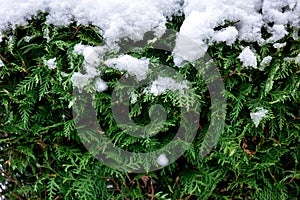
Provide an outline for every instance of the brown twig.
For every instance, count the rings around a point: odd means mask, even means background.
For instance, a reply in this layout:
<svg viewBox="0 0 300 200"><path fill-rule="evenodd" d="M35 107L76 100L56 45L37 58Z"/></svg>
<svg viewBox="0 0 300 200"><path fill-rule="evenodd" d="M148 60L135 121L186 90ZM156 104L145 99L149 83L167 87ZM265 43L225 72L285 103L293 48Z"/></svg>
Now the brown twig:
<svg viewBox="0 0 300 200"><path fill-rule="evenodd" d="M190 196L185 197L185 199L183 200L188 200L193 196L192 192L191 194L188 195Z"/></svg>
<svg viewBox="0 0 300 200"><path fill-rule="evenodd" d="M223 80L233 75L237 74L237 69L235 67L235 70L225 76L222 80Z"/></svg>
<svg viewBox="0 0 300 200"><path fill-rule="evenodd" d="M76 29L76 30L73 35L70 39L73 40L76 36L78 32L81 27L81 25L79 25Z"/></svg>
<svg viewBox="0 0 300 200"><path fill-rule="evenodd" d="M22 200L22 198L12 192L10 192L11 195L20 200Z"/></svg>
<svg viewBox="0 0 300 200"><path fill-rule="evenodd" d="M22 187L20 183L19 182L15 180L5 172L1 169L0 170L0 174L1 172L4 176L6 178L10 181L14 183L21 188Z"/></svg>
<svg viewBox="0 0 300 200"><path fill-rule="evenodd" d="M54 200L58 200L60 197L61 196L57 196Z"/></svg>
<svg viewBox="0 0 300 200"><path fill-rule="evenodd" d="M4 61L3 62L7 63L5 64L10 64L10 62L5 59L0 52L0 59Z"/></svg>
<svg viewBox="0 0 300 200"><path fill-rule="evenodd" d="M286 184L289 184L293 182L295 178L296 177L292 177Z"/></svg>
<svg viewBox="0 0 300 200"><path fill-rule="evenodd" d="M155 193L152 181L152 177L150 181L151 197L151 200L154 200L154 193Z"/></svg>
<svg viewBox="0 0 300 200"><path fill-rule="evenodd" d="M116 189L114 189L122 194L124 194L122 190L120 188L118 183L112 178L106 178L104 179L111 180L113 182L116 187ZM124 197L126 200L130 200L128 197L124 196Z"/></svg>

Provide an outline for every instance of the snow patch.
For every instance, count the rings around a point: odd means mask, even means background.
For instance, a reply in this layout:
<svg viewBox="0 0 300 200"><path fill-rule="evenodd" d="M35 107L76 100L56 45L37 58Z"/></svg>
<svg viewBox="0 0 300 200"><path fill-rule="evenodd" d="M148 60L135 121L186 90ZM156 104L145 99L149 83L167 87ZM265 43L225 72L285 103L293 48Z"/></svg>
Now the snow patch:
<svg viewBox="0 0 300 200"><path fill-rule="evenodd" d="M139 59L131 56L129 55L121 55L117 58L114 58L108 59L105 61L104 62L108 67L117 69L121 71L127 71L130 75L135 76L139 81L143 80L147 77L149 65L150 62L148 58L143 58Z"/></svg>
<svg viewBox="0 0 300 200"><path fill-rule="evenodd" d="M56 63L56 58L51 58L53 59L46 60L44 61L46 66L50 69L54 69L57 68Z"/></svg>
<svg viewBox="0 0 300 200"><path fill-rule="evenodd" d="M72 75L71 80L74 86L78 88L79 90L79 92L81 92L85 85L86 86L88 84L90 76L86 74L81 74L80 72L76 72Z"/></svg>
<svg viewBox="0 0 300 200"><path fill-rule="evenodd" d="M0 58L0 68L4 66L4 64L2 60Z"/></svg>
<svg viewBox="0 0 300 200"><path fill-rule="evenodd" d="M273 47L277 49L282 48L285 46L286 46L286 42L284 43L277 43L273 44Z"/></svg>
<svg viewBox="0 0 300 200"><path fill-rule="evenodd" d="M300 64L300 53L296 56L295 61L296 63ZM0 65L1 67L1 63Z"/></svg>
<svg viewBox="0 0 300 200"><path fill-rule="evenodd" d="M18 25L27 26L27 20L30 19L40 11L48 13L46 23L58 26L66 26L76 20L78 24L87 25L92 24L103 31L103 35L106 41L113 43L122 37L129 37L134 40L142 38L145 32L152 30L158 35L162 34L165 29L166 17L170 17L175 14L180 14L182 2L178 0L142 0L138 1L134 0L127 0L125 4L123 0L103 0L99 1L87 0L80 0L76 1L66 0L28 0L24 1L20 0L2 0L0 10L0 32L10 28L14 28ZM48 34L45 32L45 38L50 39Z"/></svg>
<svg viewBox="0 0 300 200"><path fill-rule="evenodd" d="M157 157L157 162L160 166L164 167L168 165L169 164L169 160L166 155L165 153L161 154Z"/></svg>
<svg viewBox="0 0 300 200"><path fill-rule="evenodd" d="M269 28L269 33L273 34L272 35L272 37L268 38L267 42L276 42L286 36L289 33L286 30L284 25L280 25L276 24L277 25L273 25L273 27Z"/></svg>
<svg viewBox="0 0 300 200"><path fill-rule="evenodd" d="M257 60L255 55L253 51L251 51L249 47L245 47L241 53L238 57L243 63L244 66L248 68L249 67L257 68Z"/></svg>
<svg viewBox="0 0 300 200"><path fill-rule="evenodd" d="M213 37L213 41L220 42L226 42L227 45L232 45L236 40L238 36L238 31L235 27L231 26L216 32L215 33Z"/></svg>
<svg viewBox="0 0 300 200"><path fill-rule="evenodd" d="M259 69L263 71L265 68L267 66L271 63L272 59L272 57L271 56L267 56L265 57L264 57L260 64Z"/></svg>
<svg viewBox="0 0 300 200"><path fill-rule="evenodd" d="M131 104L135 104L137 102L138 96L133 90L130 95L130 102Z"/></svg>
<svg viewBox="0 0 300 200"><path fill-rule="evenodd" d="M97 78L95 82L95 86L94 84L95 88L95 90L98 92L102 92L106 90L107 90L108 86L107 85L101 78Z"/></svg>
<svg viewBox="0 0 300 200"><path fill-rule="evenodd" d="M250 116L256 127L258 126L261 120L265 117L268 112L268 110L264 109L261 107L257 107L256 110L256 112L250 113Z"/></svg>
<svg viewBox="0 0 300 200"><path fill-rule="evenodd" d="M144 92L148 92L153 94L155 96L165 93L169 90L170 91L178 91L182 94L184 94L184 89L188 89L187 81L183 81L180 83L176 82L173 78L167 77L158 77L158 79L154 80L151 85L150 88L146 88L144 91Z"/></svg>

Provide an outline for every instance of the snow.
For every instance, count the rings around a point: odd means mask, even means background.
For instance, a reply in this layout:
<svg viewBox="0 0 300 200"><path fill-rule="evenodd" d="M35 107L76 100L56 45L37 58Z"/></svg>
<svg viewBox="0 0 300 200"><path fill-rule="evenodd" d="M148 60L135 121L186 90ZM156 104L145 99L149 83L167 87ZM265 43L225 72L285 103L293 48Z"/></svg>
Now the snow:
<svg viewBox="0 0 300 200"><path fill-rule="evenodd" d="M237 41L256 42L260 45L276 42L286 36L288 32L286 31L288 25L296 30L300 28L300 0L246 0L242 1L230 0L212 0L208 1L190 0L129 0L125 3L121 0L103 0L99 1L87 0L72 1L70 0L2 0L0 10L0 36L2 41L2 32L18 25L26 26L28 18L30 19L40 11L48 13L47 17L46 24L53 24L57 26L66 26L75 21L79 24L86 25L93 24L103 36L107 47L102 50L108 50L113 48L117 48L116 42L121 38L128 37L134 40L141 40L145 32L152 31L158 36L162 34L166 28L166 20L174 15L185 14L185 19L180 29L173 54L175 65L180 66L184 60L192 61L197 59L204 55L209 46L217 42L225 42L228 46ZM261 28L265 28L271 36L268 38L262 38ZM44 37L49 41L49 31L46 27L44 31ZM92 52L91 58L86 58L86 62L91 61L98 60ZM186 38L190 38L195 44L187 44ZM84 55L90 51L94 51L90 48L86 47ZM253 58L251 66L255 66ZM94 68L86 67L95 72ZM223 26L221 30L214 29ZM297 38L296 31L293 38Z"/></svg>
<svg viewBox="0 0 300 200"><path fill-rule="evenodd" d="M129 55L121 55L117 58L113 58L105 60L104 62L108 67L117 69L121 71L127 71L130 75L135 76L139 81L143 80L147 77L149 65L150 62L149 59L145 58L138 59Z"/></svg>
<svg viewBox="0 0 300 200"><path fill-rule="evenodd" d="M176 40L176 44L174 49L173 50L174 63L176 66L181 67L184 62L185 61L189 61L191 62L196 60L204 55L208 47L205 43L200 41L198 43L193 41L189 38L182 34L178 34Z"/></svg>
<svg viewBox="0 0 300 200"><path fill-rule="evenodd" d="M285 62L289 62L288 63L293 61L294 60L296 59L291 57L286 57L282 60Z"/></svg>
<svg viewBox="0 0 300 200"><path fill-rule="evenodd" d="M268 112L269 111L261 107L257 107L256 110L256 112L250 113L250 116L256 127L258 126L261 120L265 117Z"/></svg>
<svg viewBox="0 0 300 200"><path fill-rule="evenodd" d="M277 25L273 25L273 27L269 28L269 33L272 34L272 37L268 38L267 42L276 42L286 36L289 33L285 30L285 26L284 25L280 25L276 24Z"/></svg>
<svg viewBox="0 0 300 200"><path fill-rule="evenodd" d="M290 25L296 29L300 27L300 0L247 0L243 1L229 0L212 0L208 1L190 0L185 1L184 13L186 17L180 29L180 34L184 35L194 41L199 45L198 52L199 56L203 56L209 46L215 42L226 42L227 45L231 45L235 40L250 42L256 42L260 45L276 42L286 36L288 32L286 30L287 26ZM266 38L262 38L262 34L261 31L263 26L272 37ZM215 27L224 26L228 21L231 26L216 32ZM178 52L185 52L185 46L180 46L175 50ZM176 63L180 64L181 59L175 57ZM190 49L186 48L188 54Z"/></svg>
<svg viewBox="0 0 300 200"><path fill-rule="evenodd" d="M57 68L56 63L56 58L51 58L53 59L45 60L45 64L49 69L53 69Z"/></svg>
<svg viewBox="0 0 300 200"><path fill-rule="evenodd" d="M2 60L0 58L0 68L4 66L4 64Z"/></svg>
<svg viewBox="0 0 300 200"><path fill-rule="evenodd" d="M83 66L89 76L92 78L98 75L97 69L96 69L99 64L100 64L105 50L104 51L104 47L98 46L100 47L95 47L87 45L78 44L74 46L74 53L85 56L84 57L84 62Z"/></svg>
<svg viewBox="0 0 300 200"><path fill-rule="evenodd" d="M261 63L262 66L266 66L267 65L272 61L272 57L271 56L267 56L265 57L264 57Z"/></svg>
<svg viewBox="0 0 300 200"><path fill-rule="evenodd" d="M34 36L25 36L24 39L26 42L30 42L30 40L34 38Z"/></svg>
<svg viewBox="0 0 300 200"><path fill-rule="evenodd" d="M168 91L178 91L182 94L184 94L184 89L188 89L187 81L183 81L180 83L176 82L173 78L169 77L158 77L157 79L153 81L150 87L151 88L146 88L145 91L146 92L152 93L155 96L165 93Z"/></svg>
<svg viewBox="0 0 300 200"><path fill-rule="evenodd" d="M227 45L232 45L236 40L238 36L238 31L235 27L231 26L216 32L213 37L213 40L217 42L226 42Z"/></svg>
<svg viewBox="0 0 300 200"><path fill-rule="evenodd" d="M8 181L3 182L1 183L0 181L0 195L3 191L4 190L7 188L8 182ZM0 196L0 200L4 200L6 198L4 196ZM1 163L0 165L0 169L3 170ZM0 176L3 176L3 174L0 174Z"/></svg>
<svg viewBox="0 0 300 200"><path fill-rule="evenodd" d="M293 38L294 40L298 40L299 36L299 29L295 29L293 32Z"/></svg>
<svg viewBox="0 0 300 200"><path fill-rule="evenodd" d="M169 160L166 155L166 154L163 153L161 154L157 157L157 162L159 165L164 167L168 165L169 164Z"/></svg>
<svg viewBox="0 0 300 200"><path fill-rule="evenodd" d="M84 74L81 72L76 72L72 75L71 80L72 81L74 86L79 88L80 92L83 88L85 86L89 83L89 79L90 80L98 76L99 76L99 72L97 70L98 65L100 65L104 52L104 47L98 46L100 47L95 47L87 45L77 44L74 47L74 53L79 55L83 55L84 59L83 68L86 73ZM101 81L96 81L95 86L96 91L104 89L105 90L106 89Z"/></svg>
<svg viewBox="0 0 300 200"><path fill-rule="evenodd" d="M287 25L285 24L290 23L293 25L297 25L298 27L300 26L299 21L299 13L300 9L299 0L264 0L263 3L262 11L266 22L272 22L276 24L280 24Z"/></svg>
<svg viewBox="0 0 300 200"><path fill-rule="evenodd" d="M106 186L107 189L112 189L113 187L113 185L111 184L109 184L107 185Z"/></svg>
<svg viewBox="0 0 300 200"><path fill-rule="evenodd" d="M214 28L227 22L236 22L235 27L238 31L238 39L260 43L265 40L261 37L261 29L264 25L272 35L270 40L276 41L283 37L286 33L286 26L289 24L297 28L300 28L300 5L299 0L246 0L242 1L230 0L212 0L208 1L190 0L129 0L125 3L121 0L103 0L99 1L87 0L72 1L70 0L2 0L0 11L0 31L20 25L26 26L27 20L32 18L39 11L49 13L46 23L58 26L65 26L76 20L78 24L87 25L92 24L100 29L105 39L108 43L112 43L123 37L129 37L132 39L141 39L145 32L152 30L159 35L165 30L166 17L170 18L174 15L178 15L182 12L187 16L179 32L195 40L200 44L203 42L207 44L219 38L218 31L214 31ZM234 37L229 37L227 40L225 39L230 44ZM268 25L273 22L275 25Z"/></svg>
<svg viewBox="0 0 300 200"><path fill-rule="evenodd" d="M271 62L273 58L271 56L268 56L264 57L260 64L260 65L259 69L262 70L264 70L266 66L268 66Z"/></svg>
<svg viewBox="0 0 300 200"><path fill-rule="evenodd" d="M44 33L43 38L45 38L47 41L48 43L50 40L50 36L49 35L50 33L48 28L45 29L43 35Z"/></svg>
<svg viewBox="0 0 300 200"><path fill-rule="evenodd" d="M281 48L285 46L286 46L286 42L284 43L277 43L273 44L273 47L277 49Z"/></svg>
<svg viewBox="0 0 300 200"><path fill-rule="evenodd" d="M72 75L71 80L74 86L78 88L80 92L81 90L82 92L83 87L87 85L90 77L89 76L85 74L81 74L80 72L76 72Z"/></svg>
<svg viewBox="0 0 300 200"><path fill-rule="evenodd" d="M133 90L130 95L130 102L131 104L135 104L137 101L138 96Z"/></svg>
<svg viewBox="0 0 300 200"><path fill-rule="evenodd" d="M296 56L295 61L296 63L300 64L300 53ZM1 63L0 65L1 67Z"/></svg>
<svg viewBox="0 0 300 200"><path fill-rule="evenodd" d="M108 87L106 83L100 78L97 78L95 82L95 86L94 84L95 88L95 89L98 93L99 92L105 91Z"/></svg>
<svg viewBox="0 0 300 200"><path fill-rule="evenodd" d="M245 47L241 53L238 58L243 62L243 66L248 67L250 67L257 68L257 61L256 57L254 53L249 47Z"/></svg>
<svg viewBox="0 0 300 200"><path fill-rule="evenodd" d="M104 38L111 41L115 41L124 36L130 37L133 39L141 38L144 33L152 29L157 33L161 33L165 28L166 17L173 15L175 13L179 13L181 1L175 0L154 0L156 1L144 0L137 1L133 0L129 0L125 3L121 0L103 0L99 1L87 0L76 1L66 0L29 0L25 1L21 0L4 0L1 2L0 15L1 20L0 25L0 31L19 25L27 25L27 19L29 19L39 11L48 12L47 21L48 24L53 24L57 26L65 26L74 20L81 24L86 25L92 24L104 30L103 32Z"/></svg>

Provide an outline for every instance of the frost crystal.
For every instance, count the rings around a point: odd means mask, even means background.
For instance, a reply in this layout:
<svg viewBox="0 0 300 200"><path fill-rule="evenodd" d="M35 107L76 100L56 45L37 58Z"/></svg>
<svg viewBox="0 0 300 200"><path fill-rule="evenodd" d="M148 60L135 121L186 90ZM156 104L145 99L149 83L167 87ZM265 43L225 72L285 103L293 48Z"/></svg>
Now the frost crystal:
<svg viewBox="0 0 300 200"><path fill-rule="evenodd" d="M167 92L167 90L174 91L178 91L182 94L184 94L184 89L186 89L188 88L187 81L182 81L182 83L180 83L176 82L173 78L167 77L159 77L159 78L152 82L152 84L150 87L150 88L145 89L145 92L147 92L151 93L156 96Z"/></svg>
<svg viewBox="0 0 300 200"><path fill-rule="evenodd" d="M147 77L149 64L149 59L144 58L140 59L133 57L129 55L122 55L117 58L113 58L109 59L104 62L108 67L117 69L121 71L126 71L131 75L136 76L136 78L140 81L146 78Z"/></svg>
<svg viewBox="0 0 300 200"><path fill-rule="evenodd" d="M242 61L244 66L247 67L251 67L249 66L256 68L257 68L257 60L255 54L251 51L249 47L246 47L241 53L238 58Z"/></svg>
<svg viewBox="0 0 300 200"><path fill-rule="evenodd" d="M250 116L256 127L258 126L263 117L265 117L266 113L267 115L268 110L266 110L260 107L257 107L256 109L257 111L253 113L250 113Z"/></svg>

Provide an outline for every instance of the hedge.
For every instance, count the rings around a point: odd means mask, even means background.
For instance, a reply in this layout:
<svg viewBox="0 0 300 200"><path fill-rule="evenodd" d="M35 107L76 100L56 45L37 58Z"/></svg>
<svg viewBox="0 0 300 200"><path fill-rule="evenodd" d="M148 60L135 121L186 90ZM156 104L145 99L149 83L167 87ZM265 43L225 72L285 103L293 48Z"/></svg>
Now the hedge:
<svg viewBox="0 0 300 200"><path fill-rule="evenodd" d="M101 34L92 26L77 26L75 22L67 27L52 26L45 23L46 14L41 13L33 18L26 27L21 26L6 32L0 46L0 55L3 65L0 69L0 149L1 175L0 180L4 185L1 194L7 199L135 199L297 199L300 195L300 173L299 169L300 141L300 95L299 91L300 79L300 64L294 59L300 52L300 39L293 40L293 28L280 42L287 44L282 47L274 48L272 44L259 45L255 43L237 42L230 46L222 42L211 45L208 50L222 77L225 87L224 93L227 103L227 112L224 129L217 143L207 156L199 158L199 147L208 128L211 116L209 91L201 77L195 75L191 65L184 68L174 68L192 82L199 99L201 111L199 127L196 137L185 153L175 162L159 170L142 173L128 173L111 168L98 160L85 148L76 130L76 116L72 114L73 88L71 78L74 73L79 71L83 63L84 57L73 53L74 46L79 43L94 46L104 43ZM96 95L97 109L100 124L104 127L107 134L117 145L125 149L138 152L154 150L166 144L173 136L177 126L179 114L168 117L168 126L148 144L143 140L122 134L118 126L114 123L110 109L111 94L113 90L109 89ZM177 111L176 103L183 101L170 92L155 98L145 95L132 106L130 112L136 123L145 124L149 123L148 108L152 105L159 103L165 107L169 114ZM138 58L145 57L154 63L167 65L173 67L172 55L149 47L139 52L126 52L132 56ZM244 46L252 46L258 61L270 55L274 59L265 66L256 69L245 67L238 57ZM109 88L113 88L124 72L106 68L102 76ZM255 113L258 108L264 108L268 112L256 126L251 118L250 113ZM167 23L168 28L178 31L184 18L177 16ZM49 68L45 61L56 57L56 68ZM44 38L44 30L49 30L49 39Z"/></svg>

